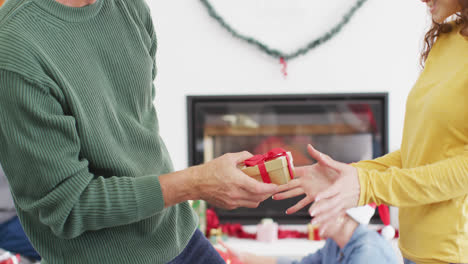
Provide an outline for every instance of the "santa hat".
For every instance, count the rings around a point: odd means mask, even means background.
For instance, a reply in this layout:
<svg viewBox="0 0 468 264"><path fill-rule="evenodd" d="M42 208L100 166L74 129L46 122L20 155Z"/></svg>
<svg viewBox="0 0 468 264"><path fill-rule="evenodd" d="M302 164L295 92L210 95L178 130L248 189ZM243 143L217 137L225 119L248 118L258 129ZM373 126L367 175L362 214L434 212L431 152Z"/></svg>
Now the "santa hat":
<svg viewBox="0 0 468 264"><path fill-rule="evenodd" d="M366 225L370 222L370 220L374 214L375 213L376 205L377 204L374 203L370 204L358 207L348 209L346 212L348 216L350 216L352 219L361 224Z"/></svg>
<svg viewBox="0 0 468 264"><path fill-rule="evenodd" d="M376 206L375 202L367 205L355 208L351 208L346 211L347 213L352 219L361 224L367 225L370 221L375 212ZM385 227L382 230L382 235L387 239L392 239L395 234L395 230L390 224L390 216L388 206L384 205L378 205L378 209L380 217Z"/></svg>

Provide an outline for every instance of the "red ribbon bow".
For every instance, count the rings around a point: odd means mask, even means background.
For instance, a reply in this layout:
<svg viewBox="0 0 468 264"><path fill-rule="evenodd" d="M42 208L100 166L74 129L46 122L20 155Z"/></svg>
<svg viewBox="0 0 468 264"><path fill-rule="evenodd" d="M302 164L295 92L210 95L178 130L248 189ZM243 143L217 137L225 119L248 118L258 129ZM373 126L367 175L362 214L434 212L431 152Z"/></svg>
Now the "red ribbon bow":
<svg viewBox="0 0 468 264"><path fill-rule="evenodd" d="M276 148L271 150L266 154L259 154L252 157L244 161L244 163L247 167L258 166L263 182L267 183L271 183L271 179L267 171L265 166L265 162L278 158L283 156L287 158L288 168L291 179L293 179L293 175L292 166L289 155L287 153L284 149L280 148Z"/></svg>

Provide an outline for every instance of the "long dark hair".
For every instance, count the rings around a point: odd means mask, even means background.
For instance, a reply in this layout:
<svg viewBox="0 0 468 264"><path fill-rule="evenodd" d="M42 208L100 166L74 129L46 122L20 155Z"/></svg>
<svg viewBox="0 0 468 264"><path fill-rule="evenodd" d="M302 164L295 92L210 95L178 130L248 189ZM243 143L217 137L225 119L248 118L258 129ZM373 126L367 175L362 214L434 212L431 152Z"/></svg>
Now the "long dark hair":
<svg viewBox="0 0 468 264"><path fill-rule="evenodd" d="M442 34L450 32L453 30L452 24L446 23L439 24L434 21L430 30L426 34L424 38L424 47L421 53L420 62L422 67L424 68L425 62L429 54L429 53L438 37ZM468 0L458 0L462 8L461 12L456 14L457 17L455 21L455 25L462 25L461 27L460 34L468 38Z"/></svg>

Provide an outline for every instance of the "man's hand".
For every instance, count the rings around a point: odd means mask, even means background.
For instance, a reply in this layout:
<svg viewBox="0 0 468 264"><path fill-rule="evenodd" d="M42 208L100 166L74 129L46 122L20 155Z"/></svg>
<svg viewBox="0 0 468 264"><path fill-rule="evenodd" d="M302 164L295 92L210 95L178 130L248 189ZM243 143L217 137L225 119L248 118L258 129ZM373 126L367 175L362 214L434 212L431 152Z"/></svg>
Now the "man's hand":
<svg viewBox="0 0 468 264"><path fill-rule="evenodd" d="M240 207L256 208L263 201L278 191L278 186L274 184L261 183L248 176L239 169L236 165L253 156L248 152L243 152L226 154L202 165L191 168L193 171L193 179L194 189L197 199L205 200L209 203L221 208L230 209L234 209Z"/></svg>

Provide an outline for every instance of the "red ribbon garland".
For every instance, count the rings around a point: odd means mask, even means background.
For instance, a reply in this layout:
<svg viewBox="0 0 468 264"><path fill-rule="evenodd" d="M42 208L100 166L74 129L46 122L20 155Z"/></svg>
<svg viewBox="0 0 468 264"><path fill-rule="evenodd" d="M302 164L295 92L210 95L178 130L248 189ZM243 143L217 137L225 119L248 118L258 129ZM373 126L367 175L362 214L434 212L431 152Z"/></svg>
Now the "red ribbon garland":
<svg viewBox="0 0 468 264"><path fill-rule="evenodd" d="M288 74L287 71L287 64L286 60L282 57L280 59L280 64L283 66L281 70L285 78L286 78Z"/></svg>
<svg viewBox="0 0 468 264"><path fill-rule="evenodd" d="M249 233L245 231L242 225L238 223L230 223L220 224L219 219L214 209L211 208L206 210L207 221L206 226L207 226L206 235L208 238L210 235L210 230L213 229L221 228L222 232L227 235L231 237L254 239L256 238L256 234ZM278 239L291 238L307 238L309 234L305 232L301 232L294 230L288 230L278 229ZM317 227L314 231L314 240L321 240ZM395 239L399 237L399 233L396 229ZM376 230L380 234L382 229Z"/></svg>
<svg viewBox="0 0 468 264"><path fill-rule="evenodd" d="M281 148L276 148L271 150L266 154L259 154L252 157L244 161L244 163L247 167L258 166L263 182L267 183L271 183L271 179L267 171L265 166L265 162L276 159L285 156L288 164L288 169L290 176L291 180L292 178L293 180L294 176L292 169L292 164L289 156L285 150Z"/></svg>

